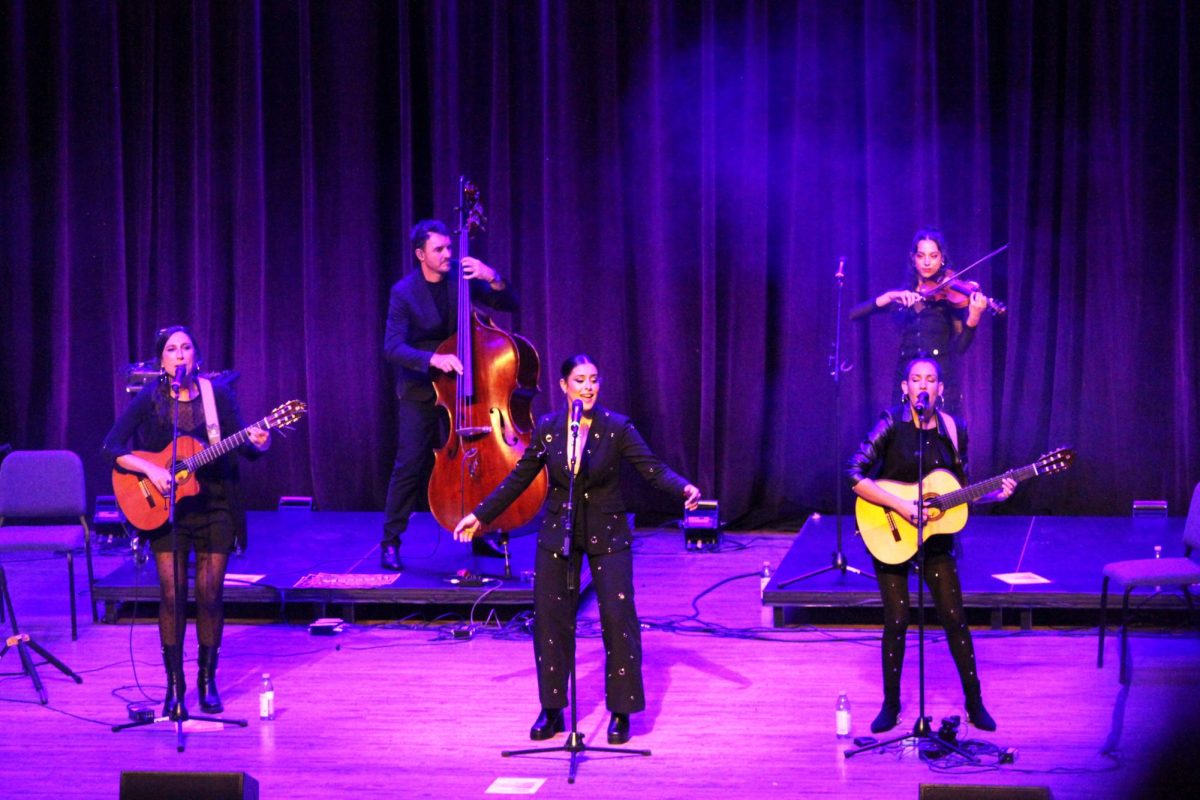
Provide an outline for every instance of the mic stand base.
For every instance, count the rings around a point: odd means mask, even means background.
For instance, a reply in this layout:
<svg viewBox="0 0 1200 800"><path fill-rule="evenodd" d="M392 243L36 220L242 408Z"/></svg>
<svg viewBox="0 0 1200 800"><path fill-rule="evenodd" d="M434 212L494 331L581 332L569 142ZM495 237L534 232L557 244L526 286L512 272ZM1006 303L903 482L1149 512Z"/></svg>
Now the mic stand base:
<svg viewBox="0 0 1200 800"><path fill-rule="evenodd" d="M176 736L176 746L177 752L185 752L185 735L183 731L183 724L188 721L214 722L226 725L235 725L243 728L248 726L247 720L241 719L230 719L205 716L190 715L186 720L172 720L168 717L156 717L150 720L141 720L112 726L112 732L117 733L126 730L155 725L161 723L171 723L175 726Z"/></svg>
<svg viewBox="0 0 1200 800"><path fill-rule="evenodd" d="M840 572L844 575L848 573L860 576L873 581L877 579L874 574L850 565L843 552L839 550L831 554L832 561L830 565L816 569L804 574L790 578L777 584L776 589L783 589L792 584L834 571Z"/></svg>
<svg viewBox="0 0 1200 800"><path fill-rule="evenodd" d="M912 732L861 747L844 750L844 758L850 758L860 753L884 748L897 743L913 740L916 747L920 750L922 740L936 743L937 748L949 750L963 757L973 764L980 764L979 759L956 745L939 738L933 733L931 725L932 717L928 716L923 716L918 718Z"/></svg>
<svg viewBox="0 0 1200 800"><path fill-rule="evenodd" d="M548 753L565 752L570 754L568 783L573 784L576 778L578 763L586 753L594 753L598 752L630 755L651 756L651 751L647 749L635 749L615 747L591 746L585 744L583 735L576 730L568 731L567 737L563 744L559 746L500 751L502 757L509 757Z"/></svg>

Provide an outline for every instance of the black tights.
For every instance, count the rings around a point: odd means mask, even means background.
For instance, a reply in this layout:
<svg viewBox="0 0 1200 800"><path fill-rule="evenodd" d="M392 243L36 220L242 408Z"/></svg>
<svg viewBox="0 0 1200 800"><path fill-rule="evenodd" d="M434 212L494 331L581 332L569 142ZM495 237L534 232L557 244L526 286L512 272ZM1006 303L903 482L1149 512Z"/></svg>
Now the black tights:
<svg viewBox="0 0 1200 800"><path fill-rule="evenodd" d="M954 556L944 553L929 553L927 557L926 582L943 628L966 695L970 696L980 692L973 644L962 601L961 587ZM876 561L875 566L884 608L884 623L882 645L882 661L885 702L899 703L901 678L910 613L907 564L901 566L903 571Z"/></svg>
<svg viewBox="0 0 1200 800"><path fill-rule="evenodd" d="M197 608L197 632L199 644L210 647L220 647L223 631L223 585L229 554L196 552L195 596ZM160 587L159 626L161 642L165 645L182 645L187 621L187 552L174 554L158 552L155 557Z"/></svg>

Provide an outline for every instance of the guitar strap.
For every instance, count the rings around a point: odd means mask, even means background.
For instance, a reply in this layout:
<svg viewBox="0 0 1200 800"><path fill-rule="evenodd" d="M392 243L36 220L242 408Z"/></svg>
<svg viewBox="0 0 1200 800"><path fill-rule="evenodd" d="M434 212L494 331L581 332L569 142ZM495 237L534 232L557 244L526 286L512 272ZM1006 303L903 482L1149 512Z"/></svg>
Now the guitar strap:
<svg viewBox="0 0 1200 800"><path fill-rule="evenodd" d="M947 434L954 446L956 459L958 455L959 445L957 433L957 426L955 420L951 415L938 411L939 416L946 429Z"/></svg>
<svg viewBox="0 0 1200 800"><path fill-rule="evenodd" d="M219 419L216 409L213 387L211 380L198 376L197 381L199 385L205 417L207 434L210 446L218 443L221 438Z"/></svg>

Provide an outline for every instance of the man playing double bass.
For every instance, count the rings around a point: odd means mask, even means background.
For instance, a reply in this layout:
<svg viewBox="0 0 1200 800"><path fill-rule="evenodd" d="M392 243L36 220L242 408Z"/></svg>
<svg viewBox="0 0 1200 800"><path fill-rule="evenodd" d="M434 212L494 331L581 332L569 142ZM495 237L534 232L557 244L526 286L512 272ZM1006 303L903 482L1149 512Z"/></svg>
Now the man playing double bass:
<svg viewBox="0 0 1200 800"><path fill-rule="evenodd" d="M398 572L402 567L399 551L402 536L418 500L425 493L434 460L434 452L447 438L445 415L438 410L433 382L434 371L463 373L463 366L455 354L433 352L446 339L457 332L458 268L469 281L471 301L499 311L513 312L519 307L516 295L496 270L472 256L453 262L451 240L446 226L438 220L420 220L412 230L411 239L419 269L392 285L384 341L385 359L394 368L397 422L397 449L387 494L381 552L381 567ZM476 539L476 548L491 549L486 541Z"/></svg>

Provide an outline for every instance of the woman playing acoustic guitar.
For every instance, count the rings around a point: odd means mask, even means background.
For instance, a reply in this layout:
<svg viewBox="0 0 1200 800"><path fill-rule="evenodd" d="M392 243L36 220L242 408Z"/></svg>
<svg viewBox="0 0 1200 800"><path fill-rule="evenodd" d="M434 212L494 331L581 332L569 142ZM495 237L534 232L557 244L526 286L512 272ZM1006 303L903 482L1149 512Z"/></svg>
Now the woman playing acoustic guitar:
<svg viewBox="0 0 1200 800"><path fill-rule="evenodd" d="M943 388L937 363L931 359L919 358L908 363L901 386L906 403L887 409L847 463L847 476L858 497L890 510L915 526L918 512L928 517L928 510L919 508L916 500L905 499L884 489L875 479L913 483L918 479L918 445L923 437L923 474L939 469L950 470L963 485L967 482L967 433L962 421L935 409ZM924 543L924 580L928 585L966 696L966 707L971 723L981 730L992 731L997 725L983 705L971 634L966 621L954 549L956 536L934 536ZM882 648L884 699L882 709L870 727L875 734L894 728L901 708L900 686L909 617L908 573L917 556L895 565L884 562L872 555L884 609ZM975 502L999 502L1011 496L1017 482L1004 476L998 489Z"/></svg>
<svg viewBox="0 0 1200 800"><path fill-rule="evenodd" d="M199 469L196 476L201 488L199 494L181 499L177 504L173 532L169 523L147 533L154 556L160 585L159 628L167 685L163 715L173 720L187 719L182 647L186 625L188 551L196 551L195 586L199 667L197 681L200 708L212 714L224 709L214 680L223 629L223 583L230 552L245 539L245 517L237 498L238 474L234 451ZM156 490L169 497L172 478L170 471L132 451L156 453L171 446L175 400L179 399L179 435L209 442L197 368L200 358L193 336L184 326L171 326L158 332L155 347L165 380L144 387L119 417L104 441L104 450L120 469L145 475ZM232 390L226 385L210 383L221 432L241 431L243 425ZM251 426L246 444L237 449L252 458L269 448L269 431Z"/></svg>

